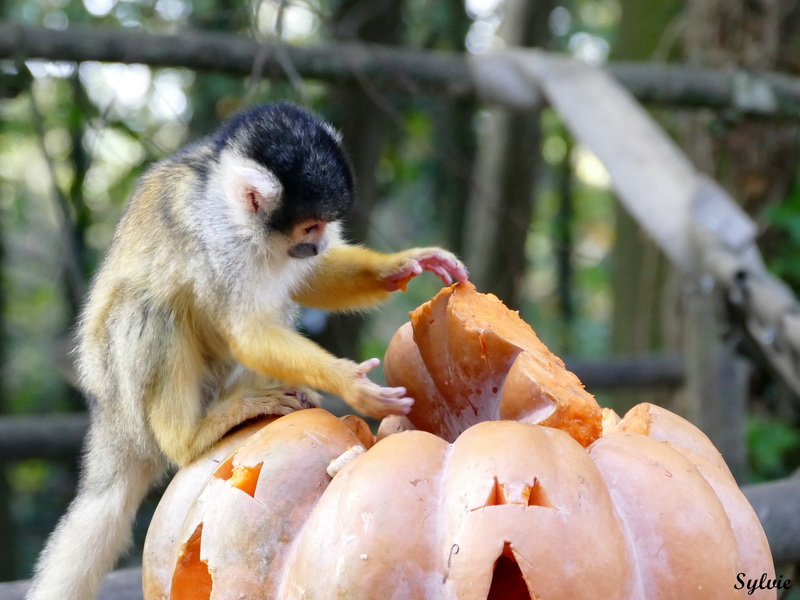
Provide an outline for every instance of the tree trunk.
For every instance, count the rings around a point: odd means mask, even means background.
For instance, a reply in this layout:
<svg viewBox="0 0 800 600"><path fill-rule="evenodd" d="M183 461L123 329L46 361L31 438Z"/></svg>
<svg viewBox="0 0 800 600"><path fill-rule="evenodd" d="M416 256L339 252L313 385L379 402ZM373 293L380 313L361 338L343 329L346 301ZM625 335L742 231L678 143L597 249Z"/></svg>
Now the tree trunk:
<svg viewBox="0 0 800 600"><path fill-rule="evenodd" d="M713 176L740 202L749 214L758 214L765 206L781 202L793 184L800 151L798 140L799 127L793 123L750 120L738 121L735 115L717 115L703 110L689 120L686 129L686 139L698 167ZM776 69L787 73L800 72L796 51L797 31L800 26L800 13L794 0L777 0L770 2L726 2L722 0L692 0L687 7L684 51L687 64L704 67L736 67L758 71Z"/></svg>
<svg viewBox="0 0 800 600"><path fill-rule="evenodd" d="M714 177L752 214L760 212L765 206L783 200L794 181L798 151L798 126L791 123L772 123L761 121L737 121L736 115L721 116L702 111L687 118L684 123L685 146L698 168ZM745 420L750 384L750 370L722 335L726 328L718 306L719 300L708 295L688 293L685 297L687 318L686 322L689 353L697 364L706 366L693 372L690 366L687 402L689 415L700 424L725 457L734 474L741 480L746 474ZM797 28L795 3L790 0L733 3L720 0L692 0L687 7L684 49L687 62L692 65L710 67L732 66L756 70L780 68L791 69L796 52L784 44L787 32ZM731 381L738 383L738 389L731 389Z"/></svg>
<svg viewBox="0 0 800 600"><path fill-rule="evenodd" d="M382 93L363 87L333 87L330 93L330 103L339 113L333 116L342 133L344 144L350 156L355 174L357 201L344 226L351 241L363 244L369 237L370 216L378 200L376 168L391 127L391 117L383 103L389 100ZM403 40L402 0L344 0L338 4L330 23L331 35L336 40L354 40L395 45ZM361 314L331 314L327 318L324 329L311 337L338 356L358 359L360 341L366 318Z"/></svg>
<svg viewBox="0 0 800 600"><path fill-rule="evenodd" d="M611 345L613 353L620 356L645 356L657 351L669 351L677 341L670 338L673 326L672 315L674 307L669 300L677 295L667 286L674 285L678 278L669 275L668 261L653 242L618 202L616 209L616 242L613 252L612 284L614 301L612 318L613 324ZM614 58L622 60L645 60L667 52L660 47L666 42L672 25L678 17L683 2L672 0L654 5L636 0L623 0L618 40L614 48ZM637 402L648 401L663 405L670 405L670 396L663 392L615 394L615 409L625 411Z"/></svg>
<svg viewBox="0 0 800 600"><path fill-rule="evenodd" d="M525 247L534 206L534 192L537 172L541 164L539 110L516 112L503 109L491 109L490 114L491 128L481 135L482 142L478 153L477 180L474 186L466 235L463 245L472 278L481 291L493 292L512 308L518 308L522 298L528 266ZM550 37L547 25L549 16L555 5L552 1L509 0L505 6L504 30L500 33L508 46L547 47Z"/></svg>
<svg viewBox="0 0 800 600"><path fill-rule="evenodd" d="M0 546L0 581L9 581L18 577L16 559L18 555L16 543L16 533L11 512L11 491L8 481L8 464L0 459L0 539L5 540ZM0 372L5 372L6 366L6 310L5 285L0 285ZM0 228L0 274L5 274L4 236L2 228ZM0 417L7 414L6 386L0 386ZM0 275L0 281L5 279Z"/></svg>
<svg viewBox="0 0 800 600"><path fill-rule="evenodd" d="M465 239L470 194L474 184L473 169L477 147L474 123L478 105L474 98L453 98L440 95L431 98L432 107L431 114L435 130L434 145L439 164L436 174L434 199L439 230L443 233L443 239L437 241L462 257L470 245ZM435 43L435 49L464 52L466 39L472 21L467 14L462 0L450 0L439 4L448 6L449 16Z"/></svg>

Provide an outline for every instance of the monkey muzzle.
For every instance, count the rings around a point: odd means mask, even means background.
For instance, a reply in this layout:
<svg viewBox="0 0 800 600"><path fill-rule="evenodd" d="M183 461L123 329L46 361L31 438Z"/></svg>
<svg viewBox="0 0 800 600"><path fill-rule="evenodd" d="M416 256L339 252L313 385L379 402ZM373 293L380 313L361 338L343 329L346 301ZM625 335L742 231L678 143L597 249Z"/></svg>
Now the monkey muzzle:
<svg viewBox="0 0 800 600"><path fill-rule="evenodd" d="M290 246L287 252L290 257L300 259L314 257L321 253L323 249L321 244L308 242L303 242Z"/></svg>
<svg viewBox="0 0 800 600"><path fill-rule="evenodd" d="M289 236L290 241L290 245L287 252L290 257L300 259L317 256L323 252L328 246L328 240L325 234L328 222L324 220L315 218L304 221L294 226Z"/></svg>

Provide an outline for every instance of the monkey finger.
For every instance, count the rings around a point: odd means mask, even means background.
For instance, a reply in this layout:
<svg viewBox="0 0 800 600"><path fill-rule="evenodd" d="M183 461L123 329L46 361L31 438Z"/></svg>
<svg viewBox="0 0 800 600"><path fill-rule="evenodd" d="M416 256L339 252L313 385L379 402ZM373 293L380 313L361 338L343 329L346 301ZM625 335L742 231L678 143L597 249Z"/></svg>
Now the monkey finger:
<svg viewBox="0 0 800 600"><path fill-rule="evenodd" d="M411 398L404 398L400 400L393 403L392 411L384 416L389 416L389 414L406 415L410 413L413 406L414 400Z"/></svg>
<svg viewBox="0 0 800 600"><path fill-rule="evenodd" d="M382 397L389 399L402 400L411 400L408 398L404 398L407 393L407 389L404 387L382 387Z"/></svg>
<svg viewBox="0 0 800 600"><path fill-rule="evenodd" d="M459 261L458 261L455 269L451 269L450 271L452 275L458 282L463 283L467 282L469 277L469 273L465 266Z"/></svg>
<svg viewBox="0 0 800 600"><path fill-rule="evenodd" d="M465 282L468 278L468 272L462 263L452 254L439 251L423 257L417 258L424 269L433 272L443 280L448 286L452 281L453 276L458 282Z"/></svg>
<svg viewBox="0 0 800 600"><path fill-rule="evenodd" d="M423 272L423 266L416 260L411 259L402 268L384 279L384 288L391 292L399 290L405 291L408 283L411 279Z"/></svg>
<svg viewBox="0 0 800 600"><path fill-rule="evenodd" d="M413 404L413 399L407 397L407 390L403 387L383 387L362 376L355 383L354 393L346 399L351 406L363 414L375 418L382 418L392 414L408 414Z"/></svg>
<svg viewBox="0 0 800 600"><path fill-rule="evenodd" d="M434 273L448 286L452 284L452 278L449 272L444 268L440 266L436 266L430 270Z"/></svg>
<svg viewBox="0 0 800 600"><path fill-rule="evenodd" d="M397 388L382 388L381 399L388 414L408 414L414 403L414 399L407 396L407 390L402 386Z"/></svg>
<svg viewBox="0 0 800 600"><path fill-rule="evenodd" d="M366 360L357 365L357 369L360 375L365 377L368 372L379 366L381 362L379 358L374 357Z"/></svg>

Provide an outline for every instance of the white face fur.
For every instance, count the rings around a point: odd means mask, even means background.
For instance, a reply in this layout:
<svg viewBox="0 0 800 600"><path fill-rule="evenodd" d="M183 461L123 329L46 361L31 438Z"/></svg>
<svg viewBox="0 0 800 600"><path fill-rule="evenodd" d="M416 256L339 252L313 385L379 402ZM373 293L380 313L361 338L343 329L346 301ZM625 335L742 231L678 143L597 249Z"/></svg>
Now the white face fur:
<svg viewBox="0 0 800 600"><path fill-rule="evenodd" d="M255 213L260 212L263 217L267 217L281 202L283 189L277 177L265 168L229 149L221 153L218 171L214 174L221 179L222 187L221 191L232 222L235 228L243 233L263 236L263 230L259 231L255 229L258 220L254 220Z"/></svg>
<svg viewBox="0 0 800 600"><path fill-rule="evenodd" d="M275 175L261 165L230 149L221 152L219 164L212 174L209 184L209 200L216 203L222 202L225 212L212 223L206 223L202 230L213 239L207 240L222 251L220 258L226 256L215 271L224 278L229 289L239 289L234 294L241 301L249 304L252 311L268 305L285 312L285 304L292 290L298 288L319 262L321 256L299 259L290 258L287 252L291 242L288 236L278 233L268 235L264 225L272 211L280 206L283 190L280 182ZM341 223L331 222L325 229L326 247L341 244Z"/></svg>

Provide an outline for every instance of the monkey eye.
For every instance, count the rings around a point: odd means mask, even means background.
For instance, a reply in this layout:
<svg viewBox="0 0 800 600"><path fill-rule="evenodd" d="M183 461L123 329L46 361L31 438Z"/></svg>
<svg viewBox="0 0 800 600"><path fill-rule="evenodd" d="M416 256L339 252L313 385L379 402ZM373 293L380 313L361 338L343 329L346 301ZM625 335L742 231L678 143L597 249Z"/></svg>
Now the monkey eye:
<svg viewBox="0 0 800 600"><path fill-rule="evenodd" d="M314 224L304 229L304 234L308 234L319 229L319 224Z"/></svg>

